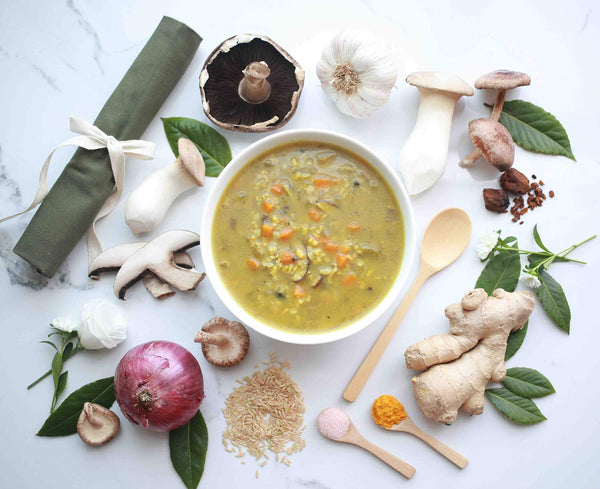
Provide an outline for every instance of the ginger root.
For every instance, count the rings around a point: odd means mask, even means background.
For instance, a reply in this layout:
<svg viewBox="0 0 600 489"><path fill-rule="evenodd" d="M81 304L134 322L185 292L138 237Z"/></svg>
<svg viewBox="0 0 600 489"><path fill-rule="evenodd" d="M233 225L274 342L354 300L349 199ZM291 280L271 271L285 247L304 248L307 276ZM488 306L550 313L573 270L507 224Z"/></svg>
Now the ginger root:
<svg viewBox="0 0 600 489"><path fill-rule="evenodd" d="M485 389L489 381L501 382L506 374L504 359L509 334L523 327L534 307L534 296L525 290L511 293L497 288L490 298L483 289L476 289L467 293L460 303L450 304L444 312L450 323L450 334L432 336L408 347L405 354L407 368L426 371L412 379L414 393L420 409L426 416L443 423L450 424L454 422L460 408L471 415L483 413Z"/></svg>

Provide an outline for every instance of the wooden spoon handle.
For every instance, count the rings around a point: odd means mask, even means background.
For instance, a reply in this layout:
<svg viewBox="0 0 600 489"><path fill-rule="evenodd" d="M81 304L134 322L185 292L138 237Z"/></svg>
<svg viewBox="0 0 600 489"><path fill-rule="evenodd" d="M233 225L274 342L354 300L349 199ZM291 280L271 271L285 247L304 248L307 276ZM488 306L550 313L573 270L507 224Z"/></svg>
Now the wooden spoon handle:
<svg viewBox="0 0 600 489"><path fill-rule="evenodd" d="M427 278L434 273L431 268L421 263L419 272L414 282L401 303L383 330L370 351L365 358L352 379L344 391L343 396L347 401L352 402L356 400L398 328L419 290Z"/></svg>
<svg viewBox="0 0 600 489"><path fill-rule="evenodd" d="M368 451L397 471L408 479L412 478L416 470L414 467L379 447L371 443L362 437L356 444L362 448Z"/></svg>
<svg viewBox="0 0 600 489"><path fill-rule="evenodd" d="M414 424L409 432L422 440L435 450L463 470L468 463L468 459L459 453L455 451L435 438L429 435L416 426Z"/></svg>

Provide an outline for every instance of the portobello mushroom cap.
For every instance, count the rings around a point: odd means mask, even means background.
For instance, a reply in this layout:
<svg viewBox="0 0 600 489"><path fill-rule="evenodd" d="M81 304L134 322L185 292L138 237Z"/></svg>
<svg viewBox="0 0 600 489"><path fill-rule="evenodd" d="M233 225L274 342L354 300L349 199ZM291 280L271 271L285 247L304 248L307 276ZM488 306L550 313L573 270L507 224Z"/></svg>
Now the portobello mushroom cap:
<svg viewBox="0 0 600 489"><path fill-rule="evenodd" d="M205 113L213 123L227 130L247 132L267 132L285 125L295 113L304 82L305 72L296 61L284 50L268 37L249 34L241 34L226 40L209 55L200 74L200 89Z"/></svg>

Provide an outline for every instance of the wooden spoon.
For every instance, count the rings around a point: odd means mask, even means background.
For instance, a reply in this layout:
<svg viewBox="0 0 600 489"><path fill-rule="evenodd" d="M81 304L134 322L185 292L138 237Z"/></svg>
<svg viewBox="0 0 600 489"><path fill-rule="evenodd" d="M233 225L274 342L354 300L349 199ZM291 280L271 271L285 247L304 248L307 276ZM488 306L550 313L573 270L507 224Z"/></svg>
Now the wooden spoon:
<svg viewBox="0 0 600 489"><path fill-rule="evenodd" d="M423 283L430 277L452 263L462 254L470 240L471 232L471 221L464 210L456 208L449 208L437 214L429 224L424 234L421 249L420 269L416 278L403 300L389 321L343 393L343 398L352 403L357 398L394 335Z"/></svg>
<svg viewBox="0 0 600 489"><path fill-rule="evenodd" d="M374 455L401 474L409 479L413 476L416 471L414 467L365 439L350 420L349 428L342 438L328 438L334 441L352 444L362 448Z"/></svg>
<svg viewBox="0 0 600 489"><path fill-rule="evenodd" d="M433 437L424 432L413 423L409 416L407 418L389 428L383 428L391 431L404 432L412 434L426 443L438 452L460 468L464 469L468 463L468 459Z"/></svg>

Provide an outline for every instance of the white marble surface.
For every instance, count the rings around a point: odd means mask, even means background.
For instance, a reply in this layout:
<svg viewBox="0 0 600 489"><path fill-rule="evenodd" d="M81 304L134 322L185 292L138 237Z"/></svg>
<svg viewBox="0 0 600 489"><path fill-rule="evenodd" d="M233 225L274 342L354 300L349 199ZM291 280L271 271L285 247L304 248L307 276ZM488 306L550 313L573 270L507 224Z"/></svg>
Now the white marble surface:
<svg viewBox="0 0 600 489"><path fill-rule="evenodd" d="M189 24L205 38L192 64L158 116L189 116L205 121L196 80L206 55L222 40L241 31L268 34L292 53L305 68L308 76L298 111L288 128L329 128L360 139L392 164L414 121L418 100L416 90L402 83L404 75L416 69L449 70L472 83L479 74L503 67L530 72L533 85L509 94L538 104L554 113L568 130L577 163L561 157L538 156L517 148L515 165L528 174L537 173L557 195L516 227L506 215L494 215L482 209L481 187L494 185L497 174L482 167L469 173L455 164L470 148L466 127L469 120L487 114L483 104L491 95L480 93L458 105L454 119L447 170L439 185L413 201L419 236L432 216L447 206L461 206L473 217L474 236L497 227L518 235L524 248L534 246L530 231L536 222L548 245L559 250L598 231L600 168L598 145L600 103L598 98L600 15L593 0L524 2L516 0L481 2L276 1L226 2L161 1L43 2L4 2L0 19L0 215L18 210L31 199L39 167L52 147L68 137L68 116L93 119L162 16L168 14ZM158 303L137 287L123 306L130 320L130 338L115 351L82 353L69 362L68 392L89 381L111 375L119 359L130 347L151 339L167 339L181 343L198 355L204 370L207 396L201 407L211 433L206 468L200 487L253 487L331 489L372 487L551 488L599 488L600 432L598 374L600 367L596 277L600 264L599 240L576 253L590 265L557 264L552 272L563 285L571 304L573 317L570 337L556 328L538 306L534 312L525 344L508 365L537 368L550 378L558 393L537 402L549 421L528 427L511 424L488 404L482 417L463 416L451 427L439 426L422 417L414 401L402 354L408 343L448 329L442 310L472 286L481 269L472 241L466 253L450 268L427 282L359 400L349 406L341 397L342 390L392 311L362 333L331 345L301 347L278 343L253 333L250 358L240 366L223 372L207 365L192 341L193 333L212 315L230 315L206 281L198 291ZM167 435L147 432L123 420L123 430L116 440L100 450L84 446L77 437L39 438L34 435L48 413L52 384L50 380L27 392L24 387L49 366L51 349L38 343L48 331L48 322L57 315L79 312L86 301L95 296L111 297L111 279L87 285L85 251L81 242L54 280L40 278L10 252L30 216L0 226L0 303L3 345L0 357L1 487L94 488L183 487L170 464ZM223 401L234 385L273 350L288 360L306 398L307 449L292 458L292 467L268 464L256 480L254 464L242 465L221 447ZM323 97L313 70L323 41L338 28L349 25L370 26L396 41L402 60L400 79L387 105L368 120L358 121L343 116ZM418 471L410 482L358 448L331 443L319 435L314 422L319 411L328 406L343 407L369 439L412 463ZM370 419L369 408L375 397L388 392L402 400L417 424L471 459L468 467L461 472L415 438L379 430ZM158 117L144 135L158 144L158 158L153 162L129 161L125 196L152 170L172 159ZM174 227L197 229L207 188L179 201L156 233ZM123 203L98 229L105 246L130 241L134 238L123 221ZM226 134L235 153L262 136L245 134ZM70 153L64 149L57 157L49 176L54 181ZM199 249L191 252L199 264Z"/></svg>

